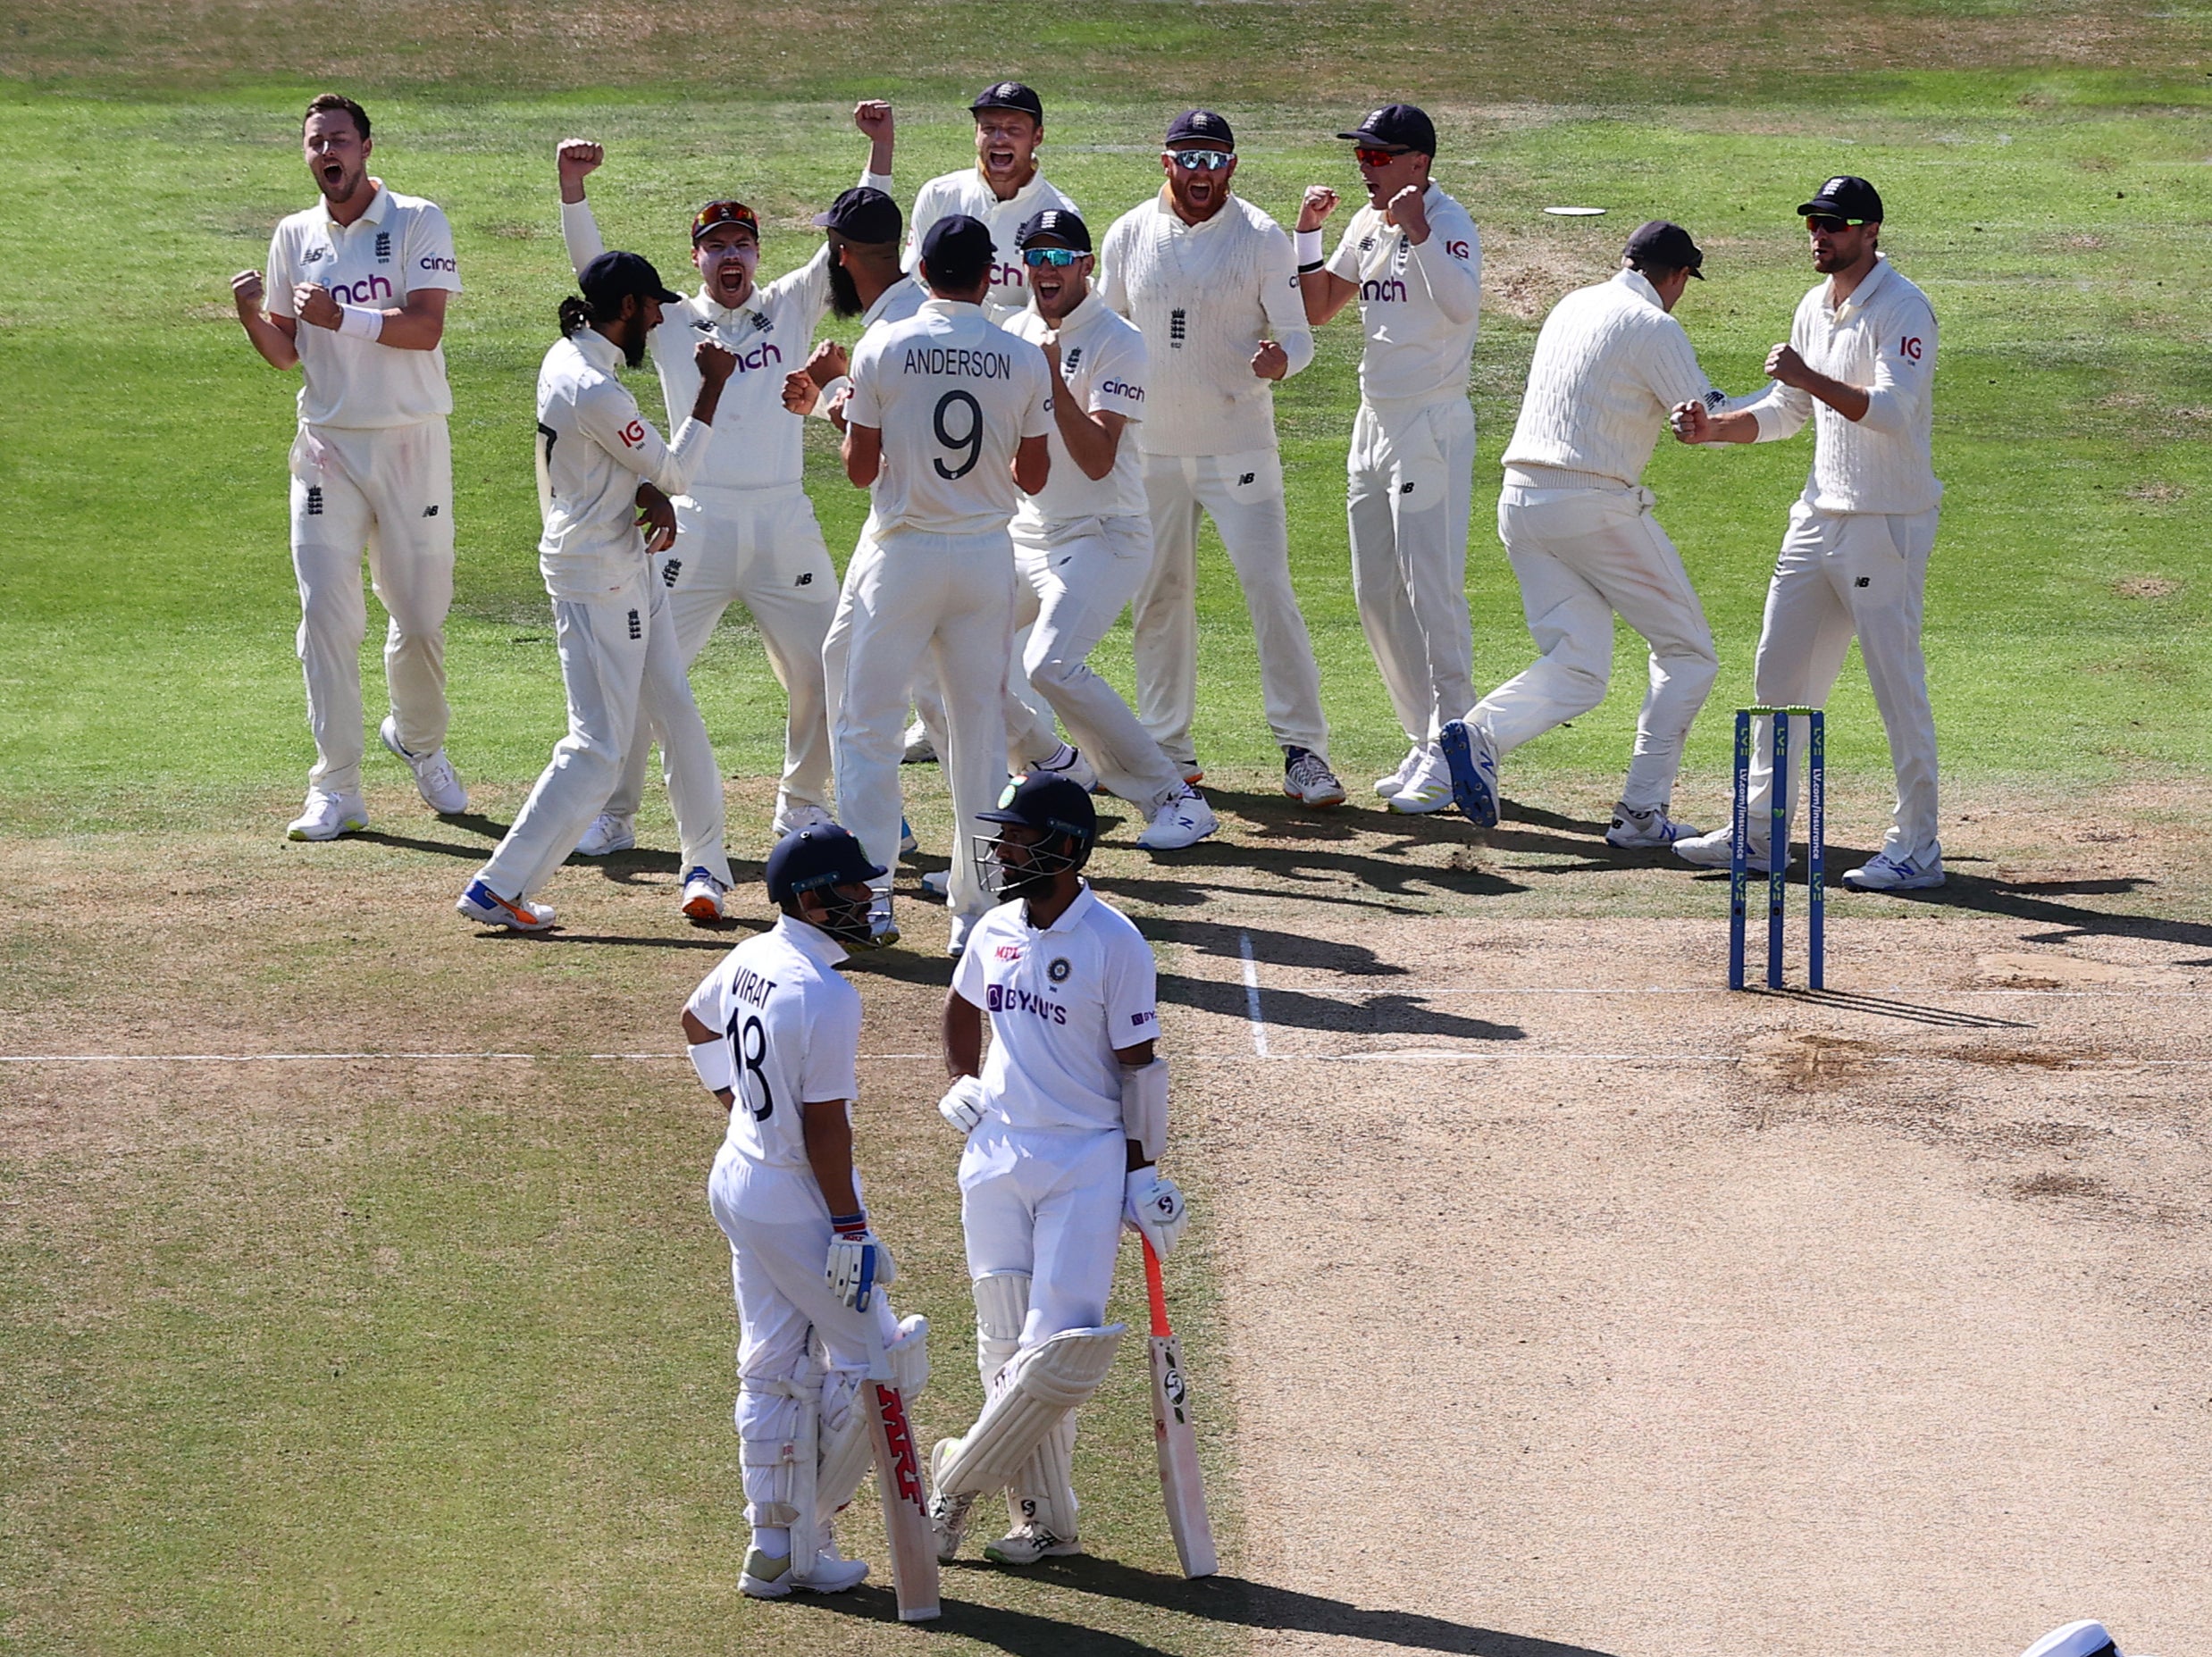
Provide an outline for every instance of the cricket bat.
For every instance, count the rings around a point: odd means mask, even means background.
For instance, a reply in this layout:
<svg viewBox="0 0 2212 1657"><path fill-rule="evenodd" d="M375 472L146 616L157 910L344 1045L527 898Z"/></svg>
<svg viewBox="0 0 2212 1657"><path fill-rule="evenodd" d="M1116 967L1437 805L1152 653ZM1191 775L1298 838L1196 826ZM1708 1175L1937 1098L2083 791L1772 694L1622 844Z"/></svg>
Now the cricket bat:
<svg viewBox="0 0 2212 1657"><path fill-rule="evenodd" d="M1163 1499L1178 1558L1186 1578L1215 1575L1219 1567L1209 1521L1194 1433L1188 1413L1187 1391L1177 1343L1168 1318L1160 1262L1148 1237L1142 1240L1151 1311L1150 1366L1157 1456Z"/></svg>
<svg viewBox="0 0 2212 1657"><path fill-rule="evenodd" d="M901 1394L896 1385L873 1307L874 1285L864 1276L858 1304L867 1314L868 1363L862 1400L867 1408L884 1527L889 1545L899 1620L909 1622L935 1619L941 1615L939 1570L917 1451Z"/></svg>

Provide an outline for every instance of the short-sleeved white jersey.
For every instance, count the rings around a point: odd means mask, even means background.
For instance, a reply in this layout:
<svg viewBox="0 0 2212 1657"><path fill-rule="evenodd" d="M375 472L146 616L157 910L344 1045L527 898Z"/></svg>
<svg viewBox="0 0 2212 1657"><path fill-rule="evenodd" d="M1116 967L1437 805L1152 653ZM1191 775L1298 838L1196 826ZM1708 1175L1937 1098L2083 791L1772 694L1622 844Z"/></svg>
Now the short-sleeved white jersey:
<svg viewBox="0 0 2212 1657"><path fill-rule="evenodd" d="M1014 523L1026 531L1090 518L1144 515L1148 511L1136 426L1144 418L1148 367L1145 342L1136 326L1106 307L1093 290L1057 327L1062 377L1077 406L1087 414L1106 411L1123 415L1127 422L1118 442L1113 467L1104 479L1089 479L1068 454L1055 422L1050 442L1052 466L1045 489L1035 497L1024 496ZM1039 343L1056 330L1031 306L1003 324L1014 335Z"/></svg>
<svg viewBox="0 0 2212 1657"><path fill-rule="evenodd" d="M1075 202L1037 173L1010 198L1000 200L977 166L928 180L917 191L909 221L903 267L910 272L916 269L922 240L941 218L961 213L981 221L993 234L995 254L986 303L1017 308L1027 304L1026 275L1015 244L1020 224L1035 213L1051 207L1076 212Z"/></svg>
<svg viewBox="0 0 2212 1657"><path fill-rule="evenodd" d="M806 364L813 331L830 305L828 248L825 243L805 264L770 281L758 283L744 305L732 309L710 298L705 289L663 309L663 322L647 344L660 380L670 430L681 423L696 398L700 381L692 354L699 341L710 339L733 353L737 365L723 389L712 439L691 477L694 490L796 490L803 483L803 423L781 403L784 377ZM585 202L561 205L564 239L572 264L579 272L605 249L591 206ZM890 177L863 172L862 185L889 191Z"/></svg>
<svg viewBox="0 0 2212 1657"><path fill-rule="evenodd" d="M1356 211L1325 269L1355 286L1365 343L1359 369L1362 397L1372 402L1427 401L1465 394L1479 322L1481 253L1476 226L1462 205L1431 182L1423 197L1430 234L1417 247L1371 203Z"/></svg>
<svg viewBox="0 0 2212 1657"><path fill-rule="evenodd" d="M1048 929L1031 926L1026 901L1010 901L988 911L974 926L953 977L953 991L991 1017L992 1040L982 1076L989 1117L1014 1128L1103 1130L1121 1126L1120 1068L1115 1051L1157 1039L1156 966L1149 945L1128 919L1102 900L1088 886Z"/></svg>
<svg viewBox="0 0 2212 1657"><path fill-rule="evenodd" d="M848 423L882 432L882 469L872 489L872 531L879 539L904 529L945 534L971 534L1006 530L1018 502L1010 463L1021 440L1050 434L1050 372L1038 347L996 325L974 304L932 297L908 321L868 332L856 350L851 364L852 391L845 410Z"/></svg>
<svg viewBox="0 0 2212 1657"><path fill-rule="evenodd" d="M783 915L769 931L739 944L703 979L686 1004L686 1010L728 1042L735 1071L734 1100L723 1152L747 1163L749 1210L763 1221L791 1221L826 1218L827 1207L808 1159L803 1129L803 1104L857 1099L856 1063L862 1014L859 993L834 969L847 957L843 948L818 928Z"/></svg>
<svg viewBox="0 0 2212 1657"><path fill-rule="evenodd" d="M538 384L538 470L541 514L540 568L549 595L557 599L592 601L631 588L647 569L643 540L636 523L635 498L640 481L650 481L671 497L682 493L713 429L687 417L672 445L665 444L616 373L622 352L612 341L589 327L551 347L543 361Z"/></svg>
<svg viewBox="0 0 2212 1657"><path fill-rule="evenodd" d="M386 311L403 307L411 293L427 289L461 291L451 229L440 208L428 200L392 192L379 184L364 213L348 226L336 223L323 202L282 219L273 233L267 261L265 308L271 316L293 318L293 289L301 282L326 287L339 304ZM446 416L452 407L441 347L429 351L405 349L302 322L295 330L303 375L297 411L304 423L351 429L394 427Z"/></svg>
<svg viewBox="0 0 2212 1657"><path fill-rule="evenodd" d="M1819 511L1915 515L1938 506L1943 492L1931 464L1932 385L1937 353L1937 322L1927 297L1880 255L1877 265L1841 305L1831 305L1826 280L1807 292L1794 315L1789 343L1814 371L1868 391L1869 406L1856 423L1805 391L1772 382L1762 395L1734 406L1755 413L1762 442L1793 436L1810 416L1815 426L1814 454L1803 498Z"/></svg>

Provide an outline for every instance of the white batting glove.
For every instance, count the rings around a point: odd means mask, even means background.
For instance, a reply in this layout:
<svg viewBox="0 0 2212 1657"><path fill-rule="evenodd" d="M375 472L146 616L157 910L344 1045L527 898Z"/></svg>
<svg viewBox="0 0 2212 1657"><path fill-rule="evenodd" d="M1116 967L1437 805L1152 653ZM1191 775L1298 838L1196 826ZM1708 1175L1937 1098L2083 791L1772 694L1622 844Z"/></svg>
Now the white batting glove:
<svg viewBox="0 0 2212 1657"><path fill-rule="evenodd" d="M890 1249L875 1236L862 1218L856 1222L835 1222L839 1227L828 1248L825 1275L831 1290L844 1305L865 1311L872 1302L872 1292L896 1280L896 1266ZM864 1279L870 1293L863 1296Z"/></svg>
<svg viewBox="0 0 2212 1657"><path fill-rule="evenodd" d="M1126 1180L1124 1223L1150 1241L1156 1254L1164 1260L1172 1251L1188 1223L1187 1203L1175 1181L1160 1175L1155 1166L1129 1170Z"/></svg>
<svg viewBox="0 0 2212 1657"><path fill-rule="evenodd" d="M938 1109L949 1124L965 1134L970 1134L979 1124L985 1113L985 1094L981 1078L971 1075L958 1078L946 1092L939 1102Z"/></svg>

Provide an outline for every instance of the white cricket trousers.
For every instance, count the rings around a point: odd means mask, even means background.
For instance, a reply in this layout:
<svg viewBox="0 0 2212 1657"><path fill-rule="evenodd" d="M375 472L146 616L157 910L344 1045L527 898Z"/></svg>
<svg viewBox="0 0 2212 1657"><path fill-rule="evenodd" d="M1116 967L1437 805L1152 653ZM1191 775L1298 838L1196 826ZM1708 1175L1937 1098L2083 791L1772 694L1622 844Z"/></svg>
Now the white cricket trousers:
<svg viewBox="0 0 2212 1657"><path fill-rule="evenodd" d="M994 808L1007 779L1003 699L1011 647L1014 568L1010 543L1005 531L958 536L901 529L882 539L865 530L850 563L825 648L836 795L842 824L859 839L870 859L888 870L897 866L902 816L899 774L909 691L927 666L941 688L946 704L945 747L939 755L954 808L949 905L954 916L974 919L993 905L980 881L972 835L988 831L976 814Z"/></svg>
<svg viewBox="0 0 2212 1657"><path fill-rule="evenodd" d="M1031 1276L1030 1301L1019 1346L1029 1348L1063 1330L1103 1326L1115 1271L1126 1187L1127 1140L1119 1127L1105 1130L1014 1128L988 1117L968 1137L958 1170L970 1279L1011 1271Z"/></svg>
<svg viewBox="0 0 2212 1657"><path fill-rule="evenodd" d="M745 605L756 622L768 662L787 698L786 744L778 804L830 808L831 757L822 651L837 597L835 573L810 501L795 487L759 490L696 489L675 501L679 536L671 549L654 556L653 576L665 590L678 649L688 671L733 602ZM649 745L665 741L658 727L647 724L632 746L606 811L624 816L634 816L641 798Z"/></svg>
<svg viewBox="0 0 2212 1657"><path fill-rule="evenodd" d="M843 1304L828 1286L825 1269L832 1232L825 1207L819 1218L797 1221L764 1219L758 1214L792 1212L789 1197L800 1176L790 1171L756 1168L725 1147L708 1182L710 1211L730 1245L733 1280L741 1328L736 1366L739 1387L734 1412L749 1519L754 1524L781 1523L775 1506L791 1501L790 1476L780 1464L782 1447L801 1438L802 1414L810 1404L823 1414L820 1444L842 1422L843 1411L858 1405L859 1382L868 1366L868 1322L887 1346L899 1334L888 1295L878 1293L865 1314ZM827 1374L817 1377L809 1335L818 1335L827 1359Z"/></svg>
<svg viewBox="0 0 2212 1657"><path fill-rule="evenodd" d="M1768 593L1755 665L1754 696L1764 705L1824 706L1856 635L1890 749L1898 796L1882 851L1923 866L1940 861L1937 745L1922 646L1925 577L1940 509L1913 515L1839 514L1818 510L1801 499L1793 505ZM1764 856L1768 846L1772 791L1771 720L1755 721L1750 782L1751 847ZM1806 764L1806 721L1792 720L1792 766L1785 794L1786 810L1794 818L1797 778Z"/></svg>
<svg viewBox="0 0 2212 1657"><path fill-rule="evenodd" d="M1679 554L1651 513L1655 498L1648 489L1537 489L1509 481L1499 498L1498 531L1520 584L1528 626L1541 654L1537 663L1487 696L1466 716L1502 754L1598 707L1605 696L1616 645L1613 616L1618 613L1649 645L1647 685L1621 802L1638 813L1669 805L1687 734L1714 682L1718 666L1712 634Z"/></svg>
<svg viewBox="0 0 2212 1657"><path fill-rule="evenodd" d="M685 676L661 587L649 580L641 557L638 575L628 589L592 601L555 600L552 605L568 713L568 730L499 846L479 875L500 896L521 900L540 887L563 863L608 797L645 712L668 734L666 777L678 828L683 868L702 867L726 885L733 880L724 845L724 803L717 766Z"/></svg>
<svg viewBox="0 0 2212 1657"><path fill-rule="evenodd" d="M1152 529L1153 560L1133 604L1134 650L1140 720L1165 752L1182 766L1194 763L1194 724L1197 684L1196 548L1201 511L1211 515L1245 597L1259 657L1265 716L1278 745L1302 748L1326 757L1328 737L1316 659L1290 578L1286 517L1279 452L1270 449L1202 457L1145 454L1144 477Z"/></svg>
<svg viewBox="0 0 2212 1657"><path fill-rule="evenodd" d="M306 682L309 724L319 757L309 774L310 785L333 794L358 793L365 744L359 658L368 623L360 573L365 549L373 588L389 615L384 657L390 701L399 742L411 754L426 756L443 747L448 731L443 628L452 598L455 556L449 434L442 418L389 428L351 429L301 424L290 452L290 547L303 612L296 643Z"/></svg>
<svg viewBox="0 0 2212 1657"><path fill-rule="evenodd" d="M1462 397L1430 403L1361 402L1348 455L1347 517L1353 592L1363 631L1409 742L1433 742L1442 723L1458 717L1475 699L1471 677L1471 631L1464 587L1476 431L1472 404Z"/></svg>

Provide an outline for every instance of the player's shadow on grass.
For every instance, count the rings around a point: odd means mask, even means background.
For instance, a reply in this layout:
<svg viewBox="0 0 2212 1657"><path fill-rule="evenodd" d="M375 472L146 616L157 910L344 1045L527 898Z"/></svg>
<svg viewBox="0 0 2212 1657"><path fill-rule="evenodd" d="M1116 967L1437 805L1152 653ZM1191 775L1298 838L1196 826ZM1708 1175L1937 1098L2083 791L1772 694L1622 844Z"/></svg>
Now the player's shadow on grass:
<svg viewBox="0 0 2212 1657"><path fill-rule="evenodd" d="M440 825L465 830L482 837L482 843L428 839L373 828L359 832L349 838L390 847L481 862L505 835L507 826L477 813L461 813L436 819Z"/></svg>

